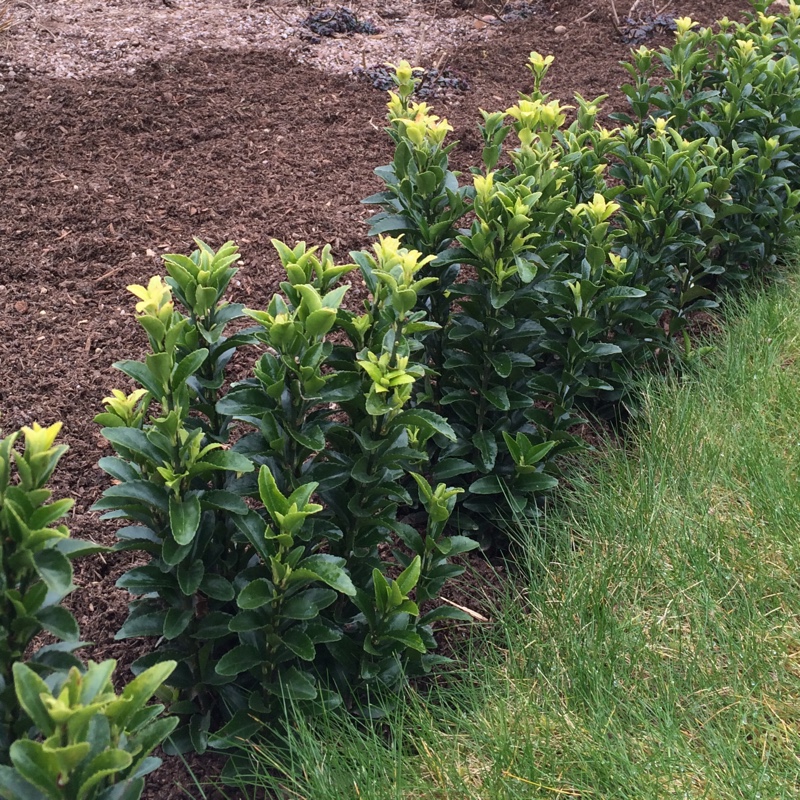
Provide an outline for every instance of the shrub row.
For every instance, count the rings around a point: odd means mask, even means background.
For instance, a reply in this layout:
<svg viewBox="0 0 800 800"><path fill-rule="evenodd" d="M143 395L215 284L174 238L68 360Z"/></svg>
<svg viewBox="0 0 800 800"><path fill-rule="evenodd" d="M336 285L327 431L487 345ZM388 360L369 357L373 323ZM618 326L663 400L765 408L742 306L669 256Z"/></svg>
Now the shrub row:
<svg viewBox="0 0 800 800"><path fill-rule="evenodd" d="M148 562L123 574L118 585L136 597L118 637L154 637L156 646L133 665L149 690L165 679L161 695L178 722L169 747L201 752L267 731L287 706L310 712L343 703L362 715L379 715L407 676L428 672L443 659L435 655L434 622L461 614L436 602L446 581L463 571L451 559L491 539L503 514L533 514L558 481L560 456L582 446L575 429L587 415L617 414L639 370L678 365L694 355L686 330L694 312L715 307L723 294L773 266L796 230L800 157L800 4L779 18L758 3L746 24L721 21L717 32L678 19L675 45L657 52L641 47L628 65L630 113L613 115L621 127L610 132L598 123L604 97L563 106L542 90L553 58L531 53L532 91L504 112L482 112L483 154L468 181L450 169L450 126L414 99L415 69L398 64L388 106L394 160L377 171L386 187L365 201L380 207L370 227L377 243L341 265L324 249L274 242L287 277L264 310L246 309L225 299L239 253L232 243L164 257L167 275L130 288L151 348L145 359L115 364L140 387L129 394L115 389L97 420L117 454L99 463L114 481L94 508L130 523L118 531L117 550L140 550ZM79 672L64 676L70 644L33 658L33 672L54 671L46 690L19 674L15 696L9 666L28 644L8 634L2 686L7 747L33 722L49 744L56 734L35 699L78 697ZM81 550L49 543L46 558L59 561L57 590L40 555L21 558L34 580L19 576L7 602L29 621L7 631L47 629L70 641L78 632L57 604L72 584L67 559ZM20 492L34 492L25 512L46 526L64 511L38 512L48 471L32 485L18 453L19 484L0 493L4 526ZM225 371L237 348L258 348L252 376L228 386ZM345 304L347 274L357 269L369 294L358 312ZM94 688L107 681L109 667L91 666ZM132 718L149 726L157 713L147 709ZM134 781L143 773L134 758L126 768Z"/></svg>
<svg viewBox="0 0 800 800"><path fill-rule="evenodd" d="M622 127L611 132L597 122L605 96L590 100L579 96L566 108L541 89L553 57L530 56L533 90L505 112L483 113L483 165L472 169L472 185L461 185L448 166L447 124L413 99L414 71L405 63L396 72L397 91L389 101L390 134L397 144L393 163L377 170L387 188L366 200L383 208L373 219L372 233L399 236L426 257L435 256L423 274L438 279L425 288L416 307L441 326L426 338L424 366L433 371L419 404L445 415L456 433L456 441L442 442L431 454L431 474L454 479L466 490L459 521L477 513L472 529L509 495L520 511L554 482L557 457L576 445L571 432L586 412L615 414L642 366L679 362L692 352L684 333L693 313L716 306L720 295L773 264L796 229L800 127L797 4L786 17L767 16L759 3L747 25L721 20L718 31L700 30L687 18L678 20L675 45L657 52L641 46L625 66L633 81L622 88L630 101L631 113L611 115ZM456 227L464 217L472 222L466 231Z"/></svg>

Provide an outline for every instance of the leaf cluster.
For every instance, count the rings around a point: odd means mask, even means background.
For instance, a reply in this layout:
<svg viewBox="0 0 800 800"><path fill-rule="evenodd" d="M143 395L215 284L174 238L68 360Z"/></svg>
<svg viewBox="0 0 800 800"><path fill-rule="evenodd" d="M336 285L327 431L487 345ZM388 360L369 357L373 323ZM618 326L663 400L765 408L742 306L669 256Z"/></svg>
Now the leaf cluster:
<svg viewBox="0 0 800 800"><path fill-rule="evenodd" d="M115 661L85 666L72 653L83 645L75 618L59 603L74 589L71 559L109 549L70 538L66 526L57 523L73 505L69 498L53 502L47 485L67 447L55 444L61 423L44 428L35 423L0 440L0 795L11 800L138 800L144 788L144 776L162 763L148 754L168 736L178 720L159 717L164 707L145 705L175 665L162 665L129 683L118 698L111 684ZM62 641L40 647L23 661L34 637L45 630ZM138 401L125 405L117 395L112 399L120 411L128 414Z"/></svg>
<svg viewBox="0 0 800 800"><path fill-rule="evenodd" d="M56 523L72 508L73 500L65 499L50 502L51 492L46 486L67 446L54 444L61 426L59 422L46 428L35 423L0 439L0 763L6 762L12 741L26 734L31 721L14 693L13 666L22 660L35 636L45 630L62 641L41 647L29 657L30 666L43 675L80 664L71 653L80 646L78 625L71 613L59 604L74 589L71 559L105 549L92 543L71 539L65 525Z"/></svg>
<svg viewBox="0 0 800 800"><path fill-rule="evenodd" d="M287 701L309 710L334 707L345 697L358 704L369 691L396 690L408 674L428 671L435 663L432 623L460 612L421 609L421 603L435 598L446 579L462 571L447 561L476 545L468 539L444 534L456 497L443 485L433 488L418 474L419 491L436 516L421 531L401 519L418 502L410 476L428 462L428 444L433 438L454 439L454 431L439 414L411 406L414 387L428 373L414 356L422 351L424 337L438 328L418 306L418 294L435 279L421 274L430 259L386 236L369 252L353 253L354 264L335 265L329 251L274 242L287 276L265 310L243 309L223 300L235 249L229 243L215 253L203 246L189 257L166 256L171 281L154 278L148 287L130 287L153 350L142 362L121 362L116 366L142 386L131 394L115 391L98 419L117 453L100 464L116 481L94 508L136 523L120 529L118 549L138 549L150 555L149 563L128 571L117 583L137 597L117 638L157 636L160 644L133 665L137 671L171 659L179 664L168 680L175 693L170 710L183 719L171 742L178 750L224 747L266 725ZM236 348L244 343L262 347L251 377L222 390L222 381L199 380L197 375L220 376ZM358 267L370 293L360 316L341 307L348 285L337 285L343 276ZM257 326L229 337L222 329L238 316L251 318Z"/></svg>
<svg viewBox="0 0 800 800"><path fill-rule="evenodd" d="M721 294L773 265L797 229L800 87L798 6L792 3L787 16L767 16L765 3L757 3L744 23L721 20L718 31L699 29L689 18L678 20L675 44L658 52L641 47L626 66L633 82L622 87L631 102L631 112L611 115L622 127L611 132L596 122L605 96L589 100L576 94L574 106L563 106L542 90L553 59L532 52L529 63L534 89L504 112L482 112L483 164L472 169L472 187L463 187L449 169L442 122L427 107L390 92L389 133L397 144L394 164L376 170L388 188L366 200L383 208L373 219L375 230L390 227L433 259L428 270L440 280L427 289L426 308L436 309L436 347L424 351L429 385L419 404L445 416L457 438L431 447L432 476L452 479L466 490L460 524L476 529L510 500L516 512L534 513L544 494L558 483L558 457L580 445L574 434L587 413L617 416L621 402L629 406L632 378L647 366L676 366L693 355L685 330L694 313L717 306ZM408 200L423 205L430 196L409 164L420 165L429 151L436 154L438 175L453 175L422 220ZM455 229L467 205L471 227ZM397 71L398 87L414 79ZM427 232L442 232L434 242Z"/></svg>
<svg viewBox="0 0 800 800"><path fill-rule="evenodd" d="M162 760L148 756L173 730L178 720L173 717L159 717L164 706L147 704L176 664L167 662L146 671L130 682L118 697L110 680L117 664L113 659L98 664L91 661L84 671L74 667L48 684L30 667L22 663L14 664L14 684L18 701L32 721L40 739L18 739L10 747L11 766L0 765L0 793L8 800L138 800L144 789L144 777L160 765Z"/></svg>

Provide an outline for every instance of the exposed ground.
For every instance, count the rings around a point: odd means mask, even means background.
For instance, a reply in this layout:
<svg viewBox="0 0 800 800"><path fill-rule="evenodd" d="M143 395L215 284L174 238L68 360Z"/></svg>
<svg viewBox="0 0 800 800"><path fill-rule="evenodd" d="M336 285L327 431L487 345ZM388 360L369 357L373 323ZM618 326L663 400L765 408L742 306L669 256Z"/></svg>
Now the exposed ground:
<svg viewBox="0 0 800 800"><path fill-rule="evenodd" d="M525 63L531 49L556 55L548 86L559 99L610 93L607 111L623 104L618 88L625 75L617 63L628 51L606 5L567 0L509 4L465 0L456 7L451 0L366 0L352 7L359 19L373 21L381 33L319 38L299 24L314 9L307 5L233 0L11 0L12 29L0 34L0 420L6 431L28 423L62 420L69 451L56 478L57 490L78 500L69 524L74 535L112 543L112 530L87 510L107 483L95 462L107 451L92 420L108 390L124 383L112 362L141 356L145 341L133 319L133 301L124 288L159 271L160 253L190 250L193 235L217 246L230 237L240 243L244 256L233 297L252 306L266 305L279 279L269 238L331 242L338 257L365 244L365 208L358 202L378 186L371 169L390 160L390 142L382 130L384 95L353 75L352 69L404 58L426 66L448 66L471 87L434 100L437 111L451 120L461 144L455 161L463 166L479 160L478 109L506 109L529 84ZM143 644L112 642L124 618L127 596L113 585L129 561L116 555L78 564L73 602L85 638L94 642L85 657L116 657L124 664ZM667 12L706 21L739 14L746 0L676 0ZM177 761L154 776L149 791L163 800L181 795L176 783L187 781ZM669 41L668 31L647 41L651 45Z"/></svg>

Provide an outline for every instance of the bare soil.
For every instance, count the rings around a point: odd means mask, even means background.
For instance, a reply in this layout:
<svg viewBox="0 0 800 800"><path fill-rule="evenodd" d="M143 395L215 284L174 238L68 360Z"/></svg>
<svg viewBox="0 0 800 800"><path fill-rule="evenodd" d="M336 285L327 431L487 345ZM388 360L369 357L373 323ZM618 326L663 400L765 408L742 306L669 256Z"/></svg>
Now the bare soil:
<svg viewBox="0 0 800 800"><path fill-rule="evenodd" d="M391 159L390 139L382 132L385 97L351 70L406 58L423 66L446 65L469 82L470 90L436 99L436 110L451 121L461 144L454 159L463 167L479 160L478 109L506 109L529 84L525 62L531 49L557 56L548 84L555 97L610 95L606 112L624 106L618 88L625 75L617 63L628 54L605 0L593 5L575 0L544 0L524 6L526 15L507 15L522 6L479 0L365 0L352 6L359 18L373 20L381 32L311 40L301 22L314 9L301 3L233 0L11 0L14 28L0 35L0 422L7 431L29 423L62 420L70 450L56 476L56 491L78 501L68 522L75 536L112 544L114 531L88 510L108 482L95 462L109 452L92 420L110 389L125 384L113 361L143 356L145 340L133 318L133 300L124 287L159 273L161 253L190 250L195 235L215 246L232 237L245 255L232 298L256 307L266 305L280 278L270 238L331 244L339 258L366 243L366 210L359 202L379 186L371 170ZM113 585L132 557L116 555L87 559L77 565L73 604L85 639L95 643L82 652L87 659L118 658L124 668L148 643L113 641L113 635L125 619L127 594ZM171 760L149 781L148 798L200 797L179 760ZM709 23L723 16L738 17L747 0L675 0L668 12ZM488 613L472 579L450 589L449 599ZM202 780L216 771L213 759L192 759L191 767ZM472 568L487 577L496 574L476 556ZM647 43L667 43L671 33Z"/></svg>

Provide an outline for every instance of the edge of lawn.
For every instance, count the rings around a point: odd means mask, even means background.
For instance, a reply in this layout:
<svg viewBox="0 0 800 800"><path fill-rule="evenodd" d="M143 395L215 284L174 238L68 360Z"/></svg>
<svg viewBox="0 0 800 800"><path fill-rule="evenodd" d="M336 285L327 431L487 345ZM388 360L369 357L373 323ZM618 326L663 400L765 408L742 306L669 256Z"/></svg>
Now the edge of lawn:
<svg viewBox="0 0 800 800"><path fill-rule="evenodd" d="M600 447L570 479L557 507L534 526L512 526L518 584L506 582L505 597L491 623L476 629L453 680L422 695L409 689L399 707L378 726L366 726L336 713L317 721L296 721L281 742L243 750L250 763L232 794L322 800L412 798L497 800L501 798L740 798L772 800L800 797L800 304L796 268L764 291L726 306L712 350L678 379L652 377L642 385L642 406L623 450L609 443Z"/></svg>

